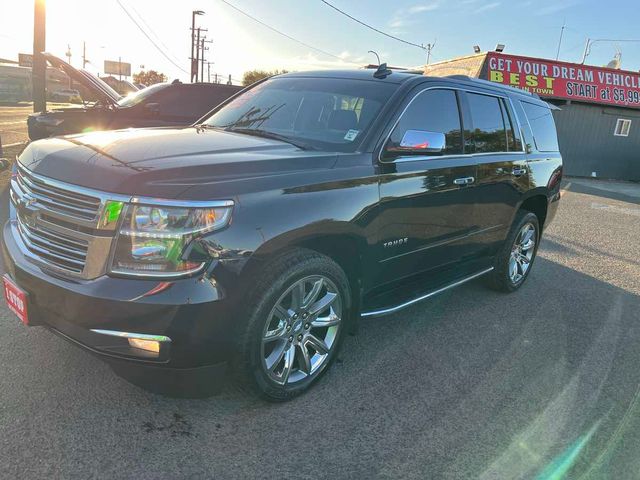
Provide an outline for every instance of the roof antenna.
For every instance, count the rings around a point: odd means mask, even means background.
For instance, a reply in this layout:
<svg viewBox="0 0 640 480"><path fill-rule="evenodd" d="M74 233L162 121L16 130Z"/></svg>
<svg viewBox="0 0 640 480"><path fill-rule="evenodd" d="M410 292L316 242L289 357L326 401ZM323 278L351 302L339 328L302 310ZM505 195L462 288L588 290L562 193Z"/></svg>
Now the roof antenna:
<svg viewBox="0 0 640 480"><path fill-rule="evenodd" d="M381 62L378 53L372 50L370 50L366 53L371 53L375 55L377 59L377 65L379 66Z"/></svg>
<svg viewBox="0 0 640 480"><path fill-rule="evenodd" d="M393 73L387 66L387 62L380 64L377 69L373 76L378 79L383 79Z"/></svg>

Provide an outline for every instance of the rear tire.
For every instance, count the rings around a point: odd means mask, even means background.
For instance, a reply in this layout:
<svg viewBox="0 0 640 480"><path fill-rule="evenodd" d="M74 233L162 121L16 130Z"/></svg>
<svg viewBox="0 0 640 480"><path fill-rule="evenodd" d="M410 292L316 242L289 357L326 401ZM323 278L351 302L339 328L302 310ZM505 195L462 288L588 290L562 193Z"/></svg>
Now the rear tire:
<svg viewBox="0 0 640 480"><path fill-rule="evenodd" d="M494 269L487 278L489 287L495 290L508 293L518 290L524 283L530 274L537 252L540 236L540 230L538 218L534 213L520 209L517 213L508 235L500 251L496 256L494 264Z"/></svg>
<svg viewBox="0 0 640 480"><path fill-rule="evenodd" d="M245 325L239 337L237 358L233 365L235 383L243 390L256 394L268 400L277 402L289 400L304 392L326 372L337 356L351 316L352 302L348 280L343 270L330 258L311 250L296 249L279 256L265 266L258 275L245 309Z"/></svg>

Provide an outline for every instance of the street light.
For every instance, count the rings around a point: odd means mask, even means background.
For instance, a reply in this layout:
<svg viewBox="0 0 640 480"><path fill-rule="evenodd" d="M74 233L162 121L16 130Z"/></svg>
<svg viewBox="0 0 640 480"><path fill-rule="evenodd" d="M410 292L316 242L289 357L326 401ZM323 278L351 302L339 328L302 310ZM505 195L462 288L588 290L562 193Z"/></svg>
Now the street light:
<svg viewBox="0 0 640 480"><path fill-rule="evenodd" d="M587 38L585 48L582 59L581 64L584 64L588 55L591 53L591 48L594 43L601 42L605 42L636 43L640 43L640 39L595 39Z"/></svg>

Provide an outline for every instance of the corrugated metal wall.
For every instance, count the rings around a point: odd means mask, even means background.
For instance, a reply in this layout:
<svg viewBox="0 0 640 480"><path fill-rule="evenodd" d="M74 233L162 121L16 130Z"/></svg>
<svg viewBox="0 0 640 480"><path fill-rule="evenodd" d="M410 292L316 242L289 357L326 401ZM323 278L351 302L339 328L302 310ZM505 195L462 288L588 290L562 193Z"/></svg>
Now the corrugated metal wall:
<svg viewBox="0 0 640 480"><path fill-rule="evenodd" d="M553 111L557 127L560 147L563 158L565 175L590 176L595 172L597 177L615 179L640 181L640 110L576 103L553 102L560 107L561 111ZM629 137L614 136L616 124L618 118L632 119Z"/></svg>

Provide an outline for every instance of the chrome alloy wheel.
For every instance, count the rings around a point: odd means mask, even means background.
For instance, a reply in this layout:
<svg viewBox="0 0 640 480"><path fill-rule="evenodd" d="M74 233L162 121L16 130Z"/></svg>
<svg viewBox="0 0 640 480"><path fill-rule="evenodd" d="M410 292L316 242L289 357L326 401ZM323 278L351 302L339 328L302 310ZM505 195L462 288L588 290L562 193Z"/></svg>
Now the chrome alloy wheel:
<svg viewBox="0 0 640 480"><path fill-rule="evenodd" d="M526 223L521 229L517 236L512 248L511 254L509 260L509 269L508 271L510 279L513 284L517 284L525 277L530 267L534 255L537 236L536 233L536 227L531 223Z"/></svg>
<svg viewBox="0 0 640 480"><path fill-rule="evenodd" d="M270 378L279 384L284 385L296 383L319 371L328 360L331 351L337 340L343 313L343 303L339 291L331 280L324 276L314 275L299 280L286 290L269 314L263 332L261 346L262 367Z"/></svg>

